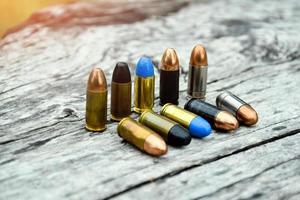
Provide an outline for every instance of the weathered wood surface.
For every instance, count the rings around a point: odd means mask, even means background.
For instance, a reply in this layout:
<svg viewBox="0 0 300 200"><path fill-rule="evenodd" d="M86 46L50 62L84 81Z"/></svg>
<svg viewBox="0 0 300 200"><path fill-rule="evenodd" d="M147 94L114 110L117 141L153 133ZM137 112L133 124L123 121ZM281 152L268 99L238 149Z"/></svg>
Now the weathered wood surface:
<svg viewBox="0 0 300 200"><path fill-rule="evenodd" d="M300 95L300 37L300 2L295 0L276 2L270 0L260 1L230 1L194 2L177 12L164 17L156 17L132 24L110 26L60 29L42 28L32 34L30 26L1 40L0 68L0 199L107 199L112 198L129 199L152 198L168 199L172 198L243 199L251 198L270 199L288 198L299 199L300 193L299 155L300 109L299 105ZM88 73L93 65L100 65L105 71L110 83L112 68L118 60L128 61L134 72L134 64L141 55L151 56L157 64L165 47L173 47L177 49L183 69L180 88L181 92L180 105L184 105L186 93L187 81L186 73L191 49L196 43L202 43L207 47L209 63L209 80L207 101L212 103L219 92L228 89L250 103L259 112L260 122L252 128L242 127L233 133L227 134L215 132L209 137L202 140L195 138L189 146L182 148L169 148L168 154L160 158L154 158L142 153L120 139L116 133L116 123L109 122L108 130L103 133L90 134L84 128L85 90ZM157 100L155 110L160 108Z"/></svg>

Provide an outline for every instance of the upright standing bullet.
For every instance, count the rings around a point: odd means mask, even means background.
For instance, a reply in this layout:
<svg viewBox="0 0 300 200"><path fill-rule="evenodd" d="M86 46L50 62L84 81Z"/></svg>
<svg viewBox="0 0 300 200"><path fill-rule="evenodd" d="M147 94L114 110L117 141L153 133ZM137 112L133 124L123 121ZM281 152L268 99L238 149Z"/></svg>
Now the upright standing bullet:
<svg viewBox="0 0 300 200"><path fill-rule="evenodd" d="M139 119L139 122L153 130L161 135L168 144L175 146L179 146L188 145L191 141L191 137L188 131L176 122L172 121L167 118L157 114L152 111L148 110L143 112Z"/></svg>
<svg viewBox="0 0 300 200"><path fill-rule="evenodd" d="M146 110L151 109L153 108L154 102L155 79L154 72L153 64L151 59L147 57L141 57L138 62L136 66L136 73L134 85L134 111L138 113L141 113Z"/></svg>
<svg viewBox="0 0 300 200"><path fill-rule="evenodd" d="M111 118L116 121L119 121L124 118L129 116L131 113L131 76L127 63L123 62L118 62L113 72L112 78L111 89Z"/></svg>
<svg viewBox="0 0 300 200"><path fill-rule="evenodd" d="M167 103L171 103L177 105L178 105L179 91L179 61L175 50L171 48L167 48L169 49L166 49L161 60L160 71L160 104L163 105Z"/></svg>
<svg viewBox="0 0 300 200"><path fill-rule="evenodd" d="M258 120L258 116L256 111L248 104L233 94L229 92L225 92L217 96L216 103L217 105L220 109L228 111L234 115L240 122L248 126L250 126L256 124Z"/></svg>
<svg viewBox="0 0 300 200"><path fill-rule="evenodd" d="M207 76L207 71L208 67L207 56L205 48L203 46L199 44L194 47L191 54L190 61L188 77L188 93L189 97L196 98L204 99L206 94Z"/></svg>
<svg viewBox="0 0 300 200"><path fill-rule="evenodd" d="M120 137L121 137L127 141L141 150L144 151L149 154L155 156L160 156L167 153L167 146L163 139L157 134L150 129L146 127L132 119L128 117L121 120L117 128L118 133Z"/></svg>
<svg viewBox="0 0 300 200"><path fill-rule="evenodd" d="M239 124L235 117L230 114L229 112L220 110L217 107L198 99L191 99L186 103L184 108L206 119L214 128L224 130L226 131L230 131L238 128Z"/></svg>
<svg viewBox="0 0 300 200"><path fill-rule="evenodd" d="M204 137L208 136L211 132L211 127L210 125L207 121L200 117L194 114L175 105L168 103L163 106L161 110L161 114L166 117L180 124L188 129L192 137Z"/></svg>
<svg viewBox="0 0 300 200"><path fill-rule="evenodd" d="M107 85L105 76L103 71L99 68L94 68L90 73L87 85L86 102L86 129L90 131L102 131L106 129L107 113Z"/></svg>

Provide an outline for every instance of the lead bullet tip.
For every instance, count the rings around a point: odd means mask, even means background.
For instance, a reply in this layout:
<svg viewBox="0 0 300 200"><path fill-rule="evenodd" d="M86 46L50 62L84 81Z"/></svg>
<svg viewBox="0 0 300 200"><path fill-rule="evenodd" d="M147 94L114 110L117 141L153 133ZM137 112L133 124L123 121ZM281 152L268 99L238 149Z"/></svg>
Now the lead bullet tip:
<svg viewBox="0 0 300 200"><path fill-rule="evenodd" d="M199 44L195 46L192 51L190 59L190 65L192 66L199 67L206 66L208 65L207 58L206 50L204 46Z"/></svg>
<svg viewBox="0 0 300 200"><path fill-rule="evenodd" d="M161 64L160 68L161 70L170 71L175 71L179 70L179 62L177 54L175 50L176 49L171 48L167 48L164 52L163 56L161 60Z"/></svg>
<svg viewBox="0 0 300 200"><path fill-rule="evenodd" d="M93 68L91 72L90 73L87 86L87 90L93 92L103 92L107 90L107 85L105 76L103 71L99 68Z"/></svg>

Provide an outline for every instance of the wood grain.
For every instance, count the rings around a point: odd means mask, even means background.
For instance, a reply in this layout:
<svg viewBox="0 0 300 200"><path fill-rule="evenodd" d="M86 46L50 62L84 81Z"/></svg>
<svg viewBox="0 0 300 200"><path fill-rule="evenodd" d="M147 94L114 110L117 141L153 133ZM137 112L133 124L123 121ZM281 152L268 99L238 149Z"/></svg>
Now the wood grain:
<svg viewBox="0 0 300 200"><path fill-rule="evenodd" d="M284 197L291 197L300 192L299 179L298 143L300 128L299 108L300 93L299 89L300 75L299 1L289 0L284 3L269 0L259 1L230 1L194 2L177 12L167 16L155 17L134 24L114 25L102 27L70 27L56 30L45 27L32 34L31 27L9 35L0 42L0 163L0 199L108 199L114 197L127 198L142 195L144 191L152 191L149 197L167 197L180 191L176 186L181 184L179 180L188 179L191 184L184 187L191 191L189 197L222 198L241 199L250 195L263 194L252 197L263 198L271 195L276 199L280 197L279 191L284 191ZM189 146L182 148L169 148L168 154L160 158L154 158L142 153L120 139L116 133L116 124L108 120L108 129L103 133L89 133L84 129L85 95L86 83L89 72L94 65L102 67L109 83L111 79L112 70L117 61L128 61L133 75L135 62L142 55L151 56L155 63L159 62L163 50L168 47L176 47L182 67L180 90L180 106L186 101L187 69L191 48L198 43L203 43L207 48L209 69L207 101L213 103L217 95L224 90L229 90L248 102L258 111L260 117L258 125L250 128L243 127L230 134L215 132L209 137L202 140L194 138ZM263 181L268 177L282 180L289 185L295 183L294 188L286 189L279 183L267 183L263 192L256 186L241 193L241 188ZM228 165L237 163L236 159L245 158L239 167L219 176L214 174L223 161ZM253 176L275 165L280 165L276 168L271 169L257 180L251 179L226 187L236 181ZM200 191L195 191L193 183L200 184L204 177L210 177L208 184ZM253 165L254 155L259 155L267 162L262 165ZM161 190L151 190L162 183L172 183L168 195L163 190L169 186L164 184ZM199 177L202 168L207 169L203 177ZM157 97L154 110L160 110ZM280 190L268 189L268 185L281 188ZM156 68L156 82L159 82L159 72ZM284 158L288 149L294 152ZM269 154L261 155L266 148ZM156 95L158 95L158 85L156 85ZM251 166L254 172L248 172ZM291 170L286 169L287 164Z"/></svg>

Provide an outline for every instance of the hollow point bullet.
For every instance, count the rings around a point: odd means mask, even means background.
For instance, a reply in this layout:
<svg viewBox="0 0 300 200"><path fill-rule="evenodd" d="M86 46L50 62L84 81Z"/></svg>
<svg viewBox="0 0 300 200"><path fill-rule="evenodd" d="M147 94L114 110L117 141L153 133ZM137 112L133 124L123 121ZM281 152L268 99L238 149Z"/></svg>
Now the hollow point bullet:
<svg viewBox="0 0 300 200"><path fill-rule="evenodd" d="M148 110L143 112L139 119L139 122L160 134L167 143L174 146L179 146L188 145L191 141L191 137L188 131L180 125L177 123L163 116L157 114L152 111Z"/></svg>
<svg viewBox="0 0 300 200"><path fill-rule="evenodd" d="M258 116L256 111L248 104L233 94L229 92L225 92L219 95L218 95L216 99L216 103L217 105L220 109L225 110L233 114L238 120L240 122L248 126L250 126L256 124L258 120Z"/></svg>
<svg viewBox="0 0 300 200"><path fill-rule="evenodd" d="M129 117L122 119L119 123L117 129L119 136L126 140L128 142L135 146L139 149L151 155L155 156L159 156L163 155L167 153L167 146L164 140L156 133L150 129L138 122Z"/></svg>
<svg viewBox="0 0 300 200"><path fill-rule="evenodd" d="M189 130L191 136L195 137L199 137L199 138L208 136L211 132L211 127L209 123L201 117L194 114L175 105L168 103L162 107L161 111L161 115L162 115L180 124Z"/></svg>
<svg viewBox="0 0 300 200"><path fill-rule="evenodd" d="M103 71L99 68L94 68L90 73L87 85L86 102L86 129L90 131L102 131L106 129L107 113L107 85L105 76Z"/></svg>
<svg viewBox="0 0 300 200"><path fill-rule="evenodd" d="M111 89L111 118L116 121L119 121L124 118L129 116L131 113L131 75L128 66L128 64L124 62L118 62L113 72L112 78Z"/></svg>
<svg viewBox="0 0 300 200"><path fill-rule="evenodd" d="M190 111L202 117L208 121L214 128L223 130L228 131L234 130L238 128L239 124L236 118L232 115L229 112L220 110L215 106L198 99L190 99L185 105L185 109Z"/></svg>
<svg viewBox="0 0 300 200"><path fill-rule="evenodd" d="M207 56L206 52L205 47L199 44L193 48L191 55L188 76L188 96L194 98L204 99L206 94L207 78L207 73L208 67Z"/></svg>
<svg viewBox="0 0 300 200"><path fill-rule="evenodd" d="M154 67L151 59L147 57L141 57L138 62L136 66L136 73L134 85L134 111L138 113L142 113L144 111L150 109L150 110L153 108L155 95L154 97L155 84Z"/></svg>
<svg viewBox="0 0 300 200"><path fill-rule="evenodd" d="M179 91L179 62L177 54L175 50L171 48L167 48L164 52L163 56L161 60L160 69L160 104L163 105L167 103L171 103L177 105L178 105Z"/></svg>

